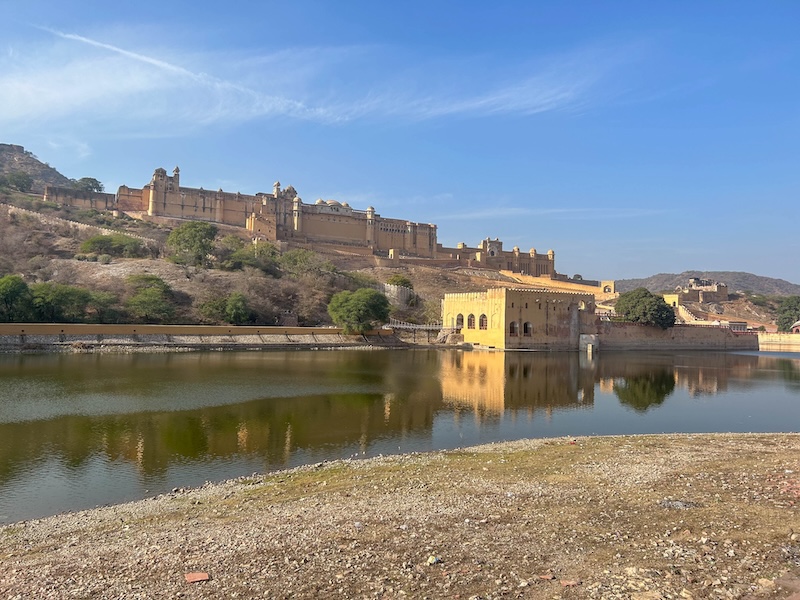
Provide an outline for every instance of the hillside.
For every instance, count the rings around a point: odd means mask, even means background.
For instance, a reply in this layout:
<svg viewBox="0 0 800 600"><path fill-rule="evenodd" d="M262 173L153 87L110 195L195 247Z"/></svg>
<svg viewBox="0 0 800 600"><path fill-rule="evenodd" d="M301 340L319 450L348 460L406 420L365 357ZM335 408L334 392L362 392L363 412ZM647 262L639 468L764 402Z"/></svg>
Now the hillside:
<svg viewBox="0 0 800 600"><path fill-rule="evenodd" d="M46 184L62 186L71 186L71 180L60 173L55 169L47 164L42 162L30 152L25 150L22 146L0 143L0 175L5 175L14 172L23 172L33 177L33 185L31 191L37 193L43 193Z"/></svg>
<svg viewBox="0 0 800 600"><path fill-rule="evenodd" d="M439 300L446 291L483 291L495 281L468 269L447 271L431 267L404 267L393 269L376 267L367 260L353 261L351 257L315 254L301 255L302 264L287 265L283 260L291 251L277 257L263 269L247 267L232 269L187 267L166 259L163 244L169 230L141 221L75 209L56 208L25 197L15 200L0 189L0 277L12 274L22 276L27 285L52 284L76 286L104 296L110 304L104 306L103 322L125 321L132 290L129 277L140 275L154 276L168 285L175 323L221 323L219 315L208 313L207 306L236 292L244 296L250 312L248 323L257 324L276 324L288 314L296 316L300 325L324 325L332 323L326 309L330 297L338 291L376 285L399 272L408 276L421 298L412 306L394 306L392 316L400 319L425 322L439 320ZM81 243L101 232L98 226L152 240L138 257L108 257L105 261L81 251ZM225 255L225 242L221 234L212 253L215 257ZM8 203L13 202L43 211L14 212ZM90 226L79 226L76 221L89 222Z"/></svg>
<svg viewBox="0 0 800 600"><path fill-rule="evenodd" d="M623 293L643 286L654 293L659 292L673 291L678 286L685 287L692 276L711 280L727 284L730 292L745 292L769 296L781 296L800 295L800 285L780 279L760 276L751 273L730 271L686 271L680 274L662 273L645 278L616 280L616 290Z"/></svg>
<svg viewBox="0 0 800 600"><path fill-rule="evenodd" d="M118 299L120 312L129 294L125 282L127 277L136 273L158 274L175 292L177 318L185 322L204 322L209 318L202 314L202 305L236 291L246 296L256 321L271 323L290 312L297 315L301 323L310 325L330 322L325 308L332 293L358 285L385 282L391 275L399 272L409 278L423 301L410 310L400 310L396 317L430 321L439 319L439 300L448 292L471 292L514 283L496 272L485 269L443 269L435 266L403 265L396 268L376 267L372 258L309 246L320 253L313 263L323 266L324 276L318 273L292 274L275 265L264 272L254 269L233 272L187 269L153 255L126 258L116 257L111 265L77 259L81 243L98 231L79 230L68 222L44 222L30 216L12 219L0 213L0 276L11 273L21 274L29 283L44 282L71 284L111 294ZM748 292L747 297L732 296L730 302L715 307L696 307L696 311L767 324L774 322L775 300L761 298L757 307L752 295L775 296L800 295L800 286L786 281L742 272L687 271L679 274L659 274L648 278L617 280L617 290L623 292L642 286L655 292L670 291L687 284L689 277L701 277L726 283L731 293ZM6 190L0 190L0 200L45 212L48 217L61 217L145 237L162 248L170 228L134 219L46 205L36 198ZM0 144L0 174L22 171L34 179L33 189L41 192L46 184L71 185L71 181L18 145ZM325 264L334 266L330 272Z"/></svg>

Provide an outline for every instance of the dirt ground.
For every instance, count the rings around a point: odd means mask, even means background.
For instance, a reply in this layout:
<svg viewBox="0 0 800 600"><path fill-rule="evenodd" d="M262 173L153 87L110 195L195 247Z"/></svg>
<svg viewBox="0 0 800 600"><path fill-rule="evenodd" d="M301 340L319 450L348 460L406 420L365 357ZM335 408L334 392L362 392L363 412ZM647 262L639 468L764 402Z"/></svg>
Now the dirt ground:
<svg viewBox="0 0 800 600"><path fill-rule="evenodd" d="M523 441L445 452L326 463L283 472L253 476L128 504L0 527L0 598L15 598L526 598L655 599L800 597L800 434L746 434L609 437Z"/></svg>

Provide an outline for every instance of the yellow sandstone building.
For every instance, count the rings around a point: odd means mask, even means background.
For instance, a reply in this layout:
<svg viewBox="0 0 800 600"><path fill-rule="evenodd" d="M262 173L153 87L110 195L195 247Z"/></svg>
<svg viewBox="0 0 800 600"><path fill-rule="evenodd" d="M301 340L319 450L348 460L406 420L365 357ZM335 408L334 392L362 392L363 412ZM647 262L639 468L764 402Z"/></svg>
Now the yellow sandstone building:
<svg viewBox="0 0 800 600"><path fill-rule="evenodd" d="M567 292L530 288L495 288L482 292L445 294L442 303L443 327L459 331L465 342L477 347L501 349L530 349L571 350L579 348L580 333L593 332L595 328L595 299L592 293Z"/></svg>

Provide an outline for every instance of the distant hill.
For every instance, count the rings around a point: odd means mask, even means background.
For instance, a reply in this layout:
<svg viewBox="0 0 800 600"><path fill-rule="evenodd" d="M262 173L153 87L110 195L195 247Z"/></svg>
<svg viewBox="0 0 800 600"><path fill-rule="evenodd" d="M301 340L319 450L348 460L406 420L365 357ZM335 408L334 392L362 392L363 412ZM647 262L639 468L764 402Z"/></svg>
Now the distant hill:
<svg viewBox="0 0 800 600"><path fill-rule="evenodd" d="M18 145L0 143L0 174L6 174L14 172L25 172L33 178L32 192L43 193L46 184L65 186L70 186L73 182L53 168L39 160L35 155Z"/></svg>
<svg viewBox="0 0 800 600"><path fill-rule="evenodd" d="M781 279L760 276L744 272L716 271L687 271L679 274L673 274L663 273L640 279L625 279L616 281L616 289L620 292L630 291L639 287L644 287L653 292L660 292L671 291L679 286L686 287L690 277L699 277L727 284L730 292L746 291L757 294L783 296L800 295L800 286Z"/></svg>

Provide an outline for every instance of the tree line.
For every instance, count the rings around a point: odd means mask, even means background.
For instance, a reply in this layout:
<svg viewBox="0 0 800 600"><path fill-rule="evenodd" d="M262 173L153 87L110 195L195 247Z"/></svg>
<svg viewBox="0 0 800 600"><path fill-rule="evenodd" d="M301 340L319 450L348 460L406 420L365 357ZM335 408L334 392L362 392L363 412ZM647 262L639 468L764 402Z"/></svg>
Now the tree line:
<svg viewBox="0 0 800 600"><path fill-rule="evenodd" d="M12 171L8 173L0 174L0 188L7 188L25 193L30 192L33 187L34 179L29 173L22 171ZM77 190L89 192L103 192L104 188L103 184L95 178L86 177L75 180L75 179L70 180L71 187Z"/></svg>

